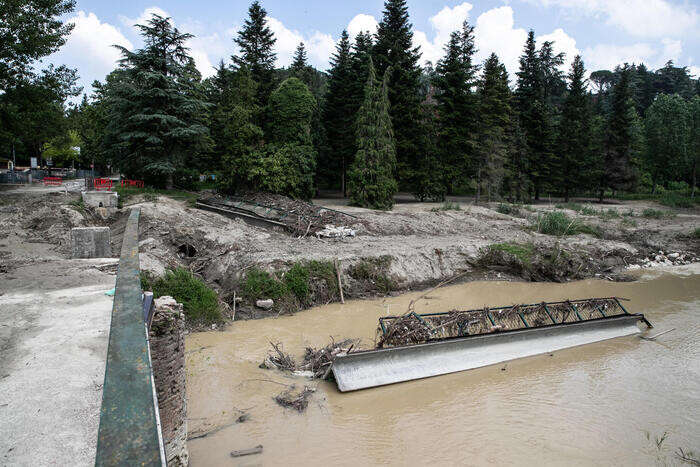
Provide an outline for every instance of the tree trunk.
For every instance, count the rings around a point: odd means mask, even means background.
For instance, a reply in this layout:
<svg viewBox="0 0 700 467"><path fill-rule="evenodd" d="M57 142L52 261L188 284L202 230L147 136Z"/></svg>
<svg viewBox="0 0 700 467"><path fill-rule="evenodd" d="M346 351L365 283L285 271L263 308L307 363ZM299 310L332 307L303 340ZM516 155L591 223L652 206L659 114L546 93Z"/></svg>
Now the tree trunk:
<svg viewBox="0 0 700 467"><path fill-rule="evenodd" d="M171 190L173 189L174 185L173 174L169 172L166 181L166 189Z"/></svg>
<svg viewBox="0 0 700 467"><path fill-rule="evenodd" d="M477 185L476 200L476 204L479 204L480 200L481 182L481 169L480 166L477 170Z"/></svg>
<svg viewBox="0 0 700 467"><path fill-rule="evenodd" d="M343 198L347 198L346 177L346 176L345 158L342 158L342 167L341 186L341 190Z"/></svg>
<svg viewBox="0 0 700 467"><path fill-rule="evenodd" d="M569 192L568 184L565 188L565 203L568 203L570 199Z"/></svg>

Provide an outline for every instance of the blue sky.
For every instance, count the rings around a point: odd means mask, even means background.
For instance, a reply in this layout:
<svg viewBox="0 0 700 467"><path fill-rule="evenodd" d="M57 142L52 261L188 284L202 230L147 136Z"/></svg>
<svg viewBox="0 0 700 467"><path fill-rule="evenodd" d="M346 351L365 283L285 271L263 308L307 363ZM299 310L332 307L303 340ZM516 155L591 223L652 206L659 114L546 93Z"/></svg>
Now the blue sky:
<svg viewBox="0 0 700 467"><path fill-rule="evenodd" d="M476 26L477 59L481 60L495 51L513 74L517 68L517 61L528 30L534 28L538 41L555 40L555 48L567 54L567 64L577 54L581 54L589 71L613 66L623 62L643 62L652 68L658 68L671 58L677 64L688 66L696 76L700 75L700 5L697 1L679 0L510 0L464 1L412 0L408 3L414 30L414 43L421 47L423 61L437 62L450 32L466 20ZM131 48L140 47L140 38L132 26L156 12L172 17L177 27L196 36L188 45L203 76L211 75L215 64L222 59L227 60L235 50L232 39L246 18L249 2L239 0L224 2L208 0L188 1L115 1L78 0L75 11L64 18L76 24L66 46L47 60L77 68L87 92L93 79L101 80L114 68L118 53L111 45L116 43ZM278 66L287 66L298 43L303 40L308 50L310 62L320 69L328 68L328 59L343 28L354 34L361 30L373 30L380 19L383 6L383 0L345 1L303 1L263 0L262 4L269 14L269 23L277 38Z"/></svg>

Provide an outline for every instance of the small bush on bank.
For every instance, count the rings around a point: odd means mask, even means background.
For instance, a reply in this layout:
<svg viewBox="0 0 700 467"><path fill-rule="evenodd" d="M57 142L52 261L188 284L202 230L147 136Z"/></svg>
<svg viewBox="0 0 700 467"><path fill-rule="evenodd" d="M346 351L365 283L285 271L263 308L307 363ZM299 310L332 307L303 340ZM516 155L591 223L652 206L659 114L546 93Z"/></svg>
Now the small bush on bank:
<svg viewBox="0 0 700 467"><path fill-rule="evenodd" d="M497 251L507 253L512 255L519 259L522 263L526 265L530 264L534 253L534 246L530 244L498 243L487 246L490 252L495 252Z"/></svg>
<svg viewBox="0 0 700 467"><path fill-rule="evenodd" d="M697 198L693 199L678 192L672 191L664 192L658 201L663 205L675 208L693 208L695 204L699 202Z"/></svg>
<svg viewBox="0 0 700 467"><path fill-rule="evenodd" d="M389 268L392 260L391 256L386 255L384 256L363 258L358 262L348 268L348 274L354 279L360 281L367 281L373 284L377 290L385 294L396 288L396 285L389 275Z"/></svg>
<svg viewBox="0 0 700 467"><path fill-rule="evenodd" d="M283 281L289 291L302 303L306 303L309 295L309 277L310 279L309 269L299 263L296 263L284 274Z"/></svg>
<svg viewBox="0 0 700 467"><path fill-rule="evenodd" d="M452 210L461 211L461 208L459 204L451 202L445 201L441 206L433 208L430 210L433 212L447 211Z"/></svg>
<svg viewBox="0 0 700 467"><path fill-rule="evenodd" d="M645 208L642 213L642 217L649 219L661 219L665 217L672 217L676 214L658 209L650 208Z"/></svg>
<svg viewBox="0 0 700 467"><path fill-rule="evenodd" d="M498 213L514 216L518 216L522 214L519 207L515 205L511 204L503 203L499 203L496 209Z"/></svg>
<svg viewBox="0 0 700 467"><path fill-rule="evenodd" d="M565 203L559 203L554 206L558 209L568 209L572 210L576 212L580 212L583 208L583 206L579 203L572 202L569 202Z"/></svg>
<svg viewBox="0 0 700 467"><path fill-rule="evenodd" d="M153 281L148 275L141 274L141 285L151 286L155 298L169 295L183 305L185 314L188 320L200 324L209 324L221 321L222 316L216 292L188 270L183 268L179 268L166 271L165 275Z"/></svg>
<svg viewBox="0 0 700 467"><path fill-rule="evenodd" d="M274 278L267 272L256 268L253 268L247 272L241 295L252 303L259 299L277 299L281 297L287 292L287 288L285 284Z"/></svg>
<svg viewBox="0 0 700 467"><path fill-rule="evenodd" d="M597 237L601 236L600 230L595 227L587 225L576 219L572 219L563 212L559 211L551 211L538 215L533 227L537 232L549 235L557 236L574 235L581 233L590 234Z"/></svg>

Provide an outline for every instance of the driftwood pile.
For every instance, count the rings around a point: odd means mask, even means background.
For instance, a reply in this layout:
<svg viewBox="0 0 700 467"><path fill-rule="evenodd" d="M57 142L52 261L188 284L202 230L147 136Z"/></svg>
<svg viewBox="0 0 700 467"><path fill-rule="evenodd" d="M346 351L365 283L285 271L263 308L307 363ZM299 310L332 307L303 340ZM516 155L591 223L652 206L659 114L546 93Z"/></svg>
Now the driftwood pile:
<svg viewBox="0 0 700 467"><path fill-rule="evenodd" d="M292 385L276 396L274 399L278 404L286 408L291 408L296 410L301 413L308 407L309 399L311 395L316 391L313 387L306 386L300 391L296 391L296 386Z"/></svg>
<svg viewBox="0 0 700 467"><path fill-rule="evenodd" d="M284 351L280 343L271 343L271 349L260 367L270 369L274 368L290 372L302 376L306 376L314 378L326 379L330 373L330 369L334 358L338 355L344 355L348 353L359 344L359 339L348 339L338 342L332 341L324 347L318 349L311 347L306 348L301 363L297 363L293 357Z"/></svg>
<svg viewBox="0 0 700 467"><path fill-rule="evenodd" d="M586 320L621 314L625 312L613 298L603 298L601 299L571 300L555 303L544 303L528 305L520 304L509 307L492 309L486 307L481 310L453 310L448 313L420 315L413 311L389 320L384 320L385 328L377 327L378 338L376 348L419 344L438 339L490 333L518 329Z"/></svg>

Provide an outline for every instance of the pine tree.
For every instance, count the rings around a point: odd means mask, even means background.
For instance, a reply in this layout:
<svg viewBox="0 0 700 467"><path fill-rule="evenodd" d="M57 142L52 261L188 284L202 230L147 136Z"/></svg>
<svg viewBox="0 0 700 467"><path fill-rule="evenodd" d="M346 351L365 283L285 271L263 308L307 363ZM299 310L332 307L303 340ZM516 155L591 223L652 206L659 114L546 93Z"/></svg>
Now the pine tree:
<svg viewBox="0 0 700 467"><path fill-rule="evenodd" d="M635 108L630 85L630 70L626 66L621 73L620 79L613 90L611 115L608 121L608 129L606 137L605 148L604 174L600 184L600 200L602 200L605 188L609 188L615 191L630 188L635 178L635 171L633 165L635 154L636 135L635 130L639 123Z"/></svg>
<svg viewBox="0 0 700 467"><path fill-rule="evenodd" d="M299 79L311 89L314 73L314 71L307 61L307 54L304 43L300 42L296 49L292 64L290 68L293 76L297 77Z"/></svg>
<svg viewBox="0 0 700 467"><path fill-rule="evenodd" d="M438 119L438 143L440 155L442 182L444 186L442 196L447 192L453 191L458 180L462 180L471 173L475 156L478 125L478 99L472 89L476 83L476 74L478 67L472 61L476 49L474 43L474 28L464 21L461 31L452 32L448 43L445 47L445 55L437 64L434 80Z"/></svg>
<svg viewBox="0 0 700 467"><path fill-rule="evenodd" d="M557 179L563 188L565 201L569 201L572 187L580 186L580 178L585 162L589 158L591 149L591 116L589 98L586 88L585 69L581 58L578 54L572 63L569 78L568 94L564 102L558 148L559 155L558 174Z"/></svg>
<svg viewBox="0 0 700 467"><path fill-rule="evenodd" d="M397 169L398 178L409 186L414 178L420 155L418 141L419 130L420 88L421 71L418 62L420 55L418 47L414 48L412 27L409 18L406 0L385 0L383 17L378 26L372 55L378 75L382 75L389 69L389 90L390 112L396 143Z"/></svg>
<svg viewBox="0 0 700 467"><path fill-rule="evenodd" d="M327 173L326 178L332 177L340 183L340 188L344 196L346 195L347 170L351 163L355 151L354 124L355 114L352 104L353 77L351 67L351 53L348 33L344 30L338 43L334 54L331 58L331 68L329 74L328 87L323 114L328 141L330 148L328 159L319 164L319 169Z"/></svg>
<svg viewBox="0 0 700 467"><path fill-rule="evenodd" d="M106 143L113 153L113 162L124 172L135 179L145 177L154 183L164 183L170 188L173 184L173 176L177 168L183 166L186 158L207 151L211 143L208 130L205 126L209 105L199 97L193 87L191 66L192 60L184 43L193 36L181 32L171 24L170 19L154 14L145 25L137 25L144 39L144 48L134 52L118 46L122 54L120 79L112 84L108 94L110 112L107 132L111 134Z"/></svg>
<svg viewBox="0 0 700 467"><path fill-rule="evenodd" d="M535 44L534 31L530 30L523 53L520 58L520 69L517 73L518 78L517 83L516 94L521 126L527 142L528 166L528 176L532 182L535 199L539 199L540 194L551 175L553 156L552 152L555 138L553 118L550 107L547 101L546 67L552 63L546 49L544 54L538 54ZM549 61L543 69L542 57Z"/></svg>
<svg viewBox="0 0 700 467"><path fill-rule="evenodd" d="M264 107L274 86L274 66L276 55L273 50L276 39L267 24L266 10L262 8L258 0L255 0L248 9L249 15L234 41L240 49L240 54L232 57L234 64L238 67L246 67L250 69L252 78L259 85L256 98L258 106Z"/></svg>
<svg viewBox="0 0 700 467"><path fill-rule="evenodd" d="M369 60L371 56L373 45L372 36L367 32L360 32L356 37L352 49L350 63L352 82L350 99L348 103L350 106L350 112L354 114L358 111L364 100L365 95L364 92L367 81L369 68Z"/></svg>
<svg viewBox="0 0 700 467"><path fill-rule="evenodd" d="M374 66L370 58L364 101L357 115L356 129L357 151L353 165L349 175L349 186L351 194L350 204L370 208L388 210L393 207L393 197L397 190L397 184L394 177L395 161L395 149L389 109L388 88L388 72L385 72L384 78L381 84L377 83Z"/></svg>
<svg viewBox="0 0 700 467"><path fill-rule="evenodd" d="M482 180L486 182L487 196L489 201L501 191L501 185L505 176L508 153L508 138L507 133L511 123L510 90L508 86L508 74L504 66L493 52L484 63L482 78L479 83L479 108L478 145L475 159L477 180L477 202L479 202L481 191Z"/></svg>
<svg viewBox="0 0 700 467"><path fill-rule="evenodd" d="M692 117L688 103L683 98L677 94L672 95L660 94L649 108L644 121L647 145L645 161L646 168L650 171L654 185L666 185L670 181L684 180L692 170L690 151L690 137L692 125Z"/></svg>

